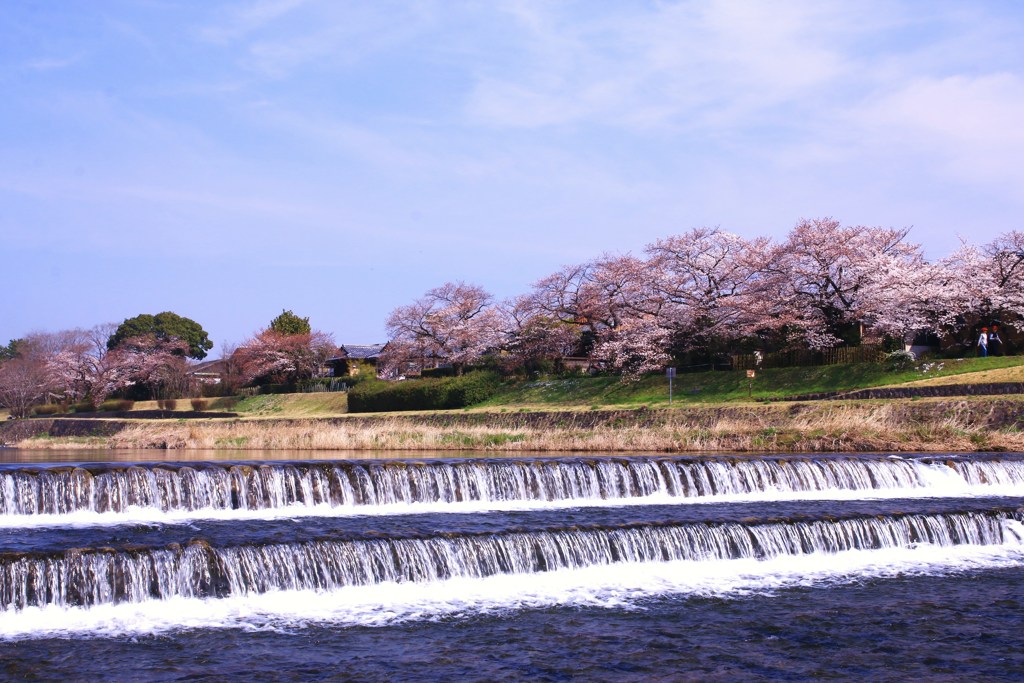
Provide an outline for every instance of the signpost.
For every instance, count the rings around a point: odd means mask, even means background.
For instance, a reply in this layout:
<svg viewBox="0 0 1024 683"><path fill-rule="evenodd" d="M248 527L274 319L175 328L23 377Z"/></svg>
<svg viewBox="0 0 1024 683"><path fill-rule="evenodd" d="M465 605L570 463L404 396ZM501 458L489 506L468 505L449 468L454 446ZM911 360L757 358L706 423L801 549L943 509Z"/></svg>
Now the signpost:
<svg viewBox="0 0 1024 683"><path fill-rule="evenodd" d="M676 368L672 367L666 368L666 374L668 378L669 382L669 394L670 406L673 401L673 381L676 375Z"/></svg>
<svg viewBox="0 0 1024 683"><path fill-rule="evenodd" d="M746 372L748 380L748 398L752 398L752 384L753 380L756 376L756 371L752 369L748 369Z"/></svg>

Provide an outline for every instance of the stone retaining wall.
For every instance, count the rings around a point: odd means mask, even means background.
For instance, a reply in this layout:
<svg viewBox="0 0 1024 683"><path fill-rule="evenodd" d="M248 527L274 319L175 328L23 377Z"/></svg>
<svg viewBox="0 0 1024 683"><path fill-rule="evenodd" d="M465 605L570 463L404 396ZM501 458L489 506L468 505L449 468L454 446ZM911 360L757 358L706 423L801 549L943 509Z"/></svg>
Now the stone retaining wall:
<svg viewBox="0 0 1024 683"><path fill-rule="evenodd" d="M851 391L823 392L773 399L771 401L806 401L829 400L886 399L898 399L934 397L984 396L1024 394L1024 383L1005 382L1003 383L963 384L863 389Z"/></svg>

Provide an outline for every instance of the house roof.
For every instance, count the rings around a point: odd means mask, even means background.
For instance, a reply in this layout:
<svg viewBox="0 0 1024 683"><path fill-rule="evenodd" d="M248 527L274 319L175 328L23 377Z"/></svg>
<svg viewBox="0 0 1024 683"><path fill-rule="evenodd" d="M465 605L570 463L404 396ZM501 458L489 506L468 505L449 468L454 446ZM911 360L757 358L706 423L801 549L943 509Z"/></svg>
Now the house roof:
<svg viewBox="0 0 1024 683"><path fill-rule="evenodd" d="M186 374L214 374L223 373L225 369L226 359L220 359L204 361L190 365Z"/></svg>
<svg viewBox="0 0 1024 683"><path fill-rule="evenodd" d="M363 359L374 359L379 357L386 344L377 344L363 345L347 344L340 347L341 353L339 358L344 358L356 360Z"/></svg>

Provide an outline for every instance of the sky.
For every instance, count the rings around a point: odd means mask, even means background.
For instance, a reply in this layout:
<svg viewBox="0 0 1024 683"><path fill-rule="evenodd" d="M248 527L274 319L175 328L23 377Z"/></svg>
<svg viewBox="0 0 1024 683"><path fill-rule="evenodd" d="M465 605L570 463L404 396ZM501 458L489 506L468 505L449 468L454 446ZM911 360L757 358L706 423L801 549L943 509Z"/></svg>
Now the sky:
<svg viewBox="0 0 1024 683"><path fill-rule="evenodd" d="M908 228L930 259L947 255L964 240L981 244L1024 224L1024 3L1008 1L740 0L272 0L205 2L163 0L4 0L0 19L0 343L36 331L83 327L168 310L198 321L218 345L241 342L287 308L344 343L384 342L387 314L448 280L478 283L500 299L527 292L533 282L561 267L609 253L639 253L652 241L703 225L744 235L783 238L800 218L833 216L844 223Z"/></svg>

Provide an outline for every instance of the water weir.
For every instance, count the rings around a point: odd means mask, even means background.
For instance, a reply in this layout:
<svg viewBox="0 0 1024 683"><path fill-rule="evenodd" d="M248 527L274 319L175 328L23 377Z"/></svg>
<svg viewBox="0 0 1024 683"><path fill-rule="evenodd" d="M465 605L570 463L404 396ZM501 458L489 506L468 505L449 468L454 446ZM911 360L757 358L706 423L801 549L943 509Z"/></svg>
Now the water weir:
<svg viewBox="0 0 1024 683"><path fill-rule="evenodd" d="M451 504L471 502L552 501L610 501L652 497L686 499L757 494L817 494L829 492L932 491L934 495L976 493L989 496L994 489L1024 491L1024 460L1013 457L962 458L848 457L696 459L691 458L421 461L277 463L259 464L152 465L124 467L94 466L54 468L24 468L0 470L0 516L65 515L78 512L123 513L137 507L169 512L281 509L294 506L344 508L409 504Z"/></svg>
<svg viewBox="0 0 1024 683"><path fill-rule="evenodd" d="M925 515L915 514L793 521L654 524L606 528L552 529L491 534L453 534L419 537L214 547L202 541L159 548L87 548L49 554L0 554L0 612L52 605L67 607L185 598L217 598L285 590L333 591L347 587L389 583L428 583L457 578L477 578L503 574L521 575L622 563L697 562L839 553L843 551L966 545L1024 544L1024 511L1002 510Z"/></svg>

